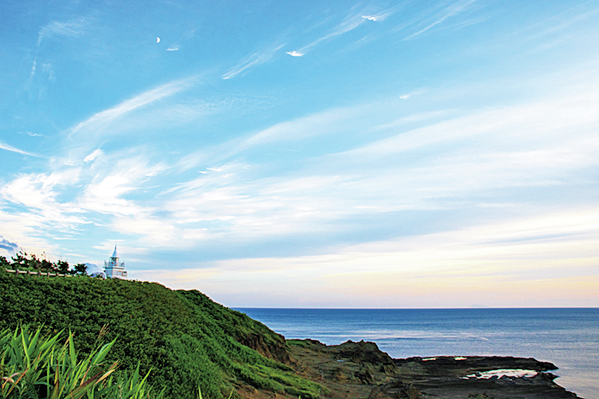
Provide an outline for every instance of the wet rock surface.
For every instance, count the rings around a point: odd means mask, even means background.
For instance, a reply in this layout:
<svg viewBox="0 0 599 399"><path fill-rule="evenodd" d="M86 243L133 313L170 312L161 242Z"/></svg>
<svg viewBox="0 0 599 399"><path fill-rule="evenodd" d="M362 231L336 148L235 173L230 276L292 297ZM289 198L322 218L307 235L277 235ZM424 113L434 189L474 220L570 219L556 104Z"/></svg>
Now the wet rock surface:
<svg viewBox="0 0 599 399"><path fill-rule="evenodd" d="M379 350L376 344L371 342L347 342L340 345L328 346L313 340L287 340L288 345L295 370L300 374L323 385L321 396L326 398L409 399L441 398L446 399L553 399L580 398L573 393L565 390L554 382L555 376L548 371L558 369L555 365L530 358L500 357L483 357L479 356L393 359L387 354ZM526 370L526 372L509 372L509 370ZM507 370L504 372L492 373L497 370Z"/></svg>

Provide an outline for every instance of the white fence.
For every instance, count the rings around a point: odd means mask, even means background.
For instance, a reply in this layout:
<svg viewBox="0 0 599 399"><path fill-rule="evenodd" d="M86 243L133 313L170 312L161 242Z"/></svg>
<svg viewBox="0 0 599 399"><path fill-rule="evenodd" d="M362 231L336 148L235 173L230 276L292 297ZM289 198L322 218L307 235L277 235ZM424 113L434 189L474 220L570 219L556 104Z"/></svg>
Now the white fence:
<svg viewBox="0 0 599 399"><path fill-rule="evenodd" d="M68 275L56 273L44 272L39 271L35 272L31 271L26 271L15 269L17 270L4 269L8 272L11 273L15 273L16 275L23 274L53 277L57 276L60 277L73 277L72 275Z"/></svg>

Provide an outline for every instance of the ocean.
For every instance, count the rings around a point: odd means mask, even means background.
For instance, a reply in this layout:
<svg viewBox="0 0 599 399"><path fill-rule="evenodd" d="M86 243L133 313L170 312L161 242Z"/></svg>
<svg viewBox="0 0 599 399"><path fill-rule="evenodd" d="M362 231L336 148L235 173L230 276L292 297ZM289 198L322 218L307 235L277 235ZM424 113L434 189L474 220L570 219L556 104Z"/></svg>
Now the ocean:
<svg viewBox="0 0 599 399"><path fill-rule="evenodd" d="M380 349L395 359L416 356L427 357L440 356L491 355L529 357L554 363L560 369L552 372L560 377L555 382L585 399L599 399L599 308L486 309L291 309L235 308L260 322L289 339L313 338L327 344L339 344L348 340L356 341L363 340L376 342Z"/></svg>

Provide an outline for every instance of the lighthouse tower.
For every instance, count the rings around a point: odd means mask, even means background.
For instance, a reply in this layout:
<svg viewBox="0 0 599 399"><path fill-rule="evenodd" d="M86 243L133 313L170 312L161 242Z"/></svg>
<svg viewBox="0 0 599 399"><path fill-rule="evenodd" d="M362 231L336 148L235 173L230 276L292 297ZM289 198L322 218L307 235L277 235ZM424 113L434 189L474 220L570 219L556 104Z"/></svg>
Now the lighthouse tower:
<svg viewBox="0 0 599 399"><path fill-rule="evenodd" d="M117 246L115 245L114 251L108 262L104 261L104 267L105 273L107 278L121 278L119 279L127 278L127 271L124 270L125 267L124 262L119 263L119 258L117 254Z"/></svg>

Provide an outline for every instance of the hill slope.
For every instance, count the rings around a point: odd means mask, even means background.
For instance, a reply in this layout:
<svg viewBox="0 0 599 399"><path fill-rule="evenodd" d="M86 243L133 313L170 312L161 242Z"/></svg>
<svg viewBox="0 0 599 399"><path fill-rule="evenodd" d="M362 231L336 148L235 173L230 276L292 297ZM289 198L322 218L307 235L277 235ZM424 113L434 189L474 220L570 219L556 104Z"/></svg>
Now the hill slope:
<svg viewBox="0 0 599 399"><path fill-rule="evenodd" d="M233 390L246 386L306 397L318 397L319 386L294 374L289 364L289 357L284 338L242 313L231 310L214 302L198 291L174 291L155 283L73 277L16 276L0 270L0 328L13 327L22 322L45 326L49 331L69 329L75 334L75 344L84 353L90 351L100 340L108 341L118 337L109 360L120 360L122 369L133 370L139 362L143 373L152 370L150 381L155 387L167 387L167 398L196 398L199 386L204 397L219 398Z"/></svg>

